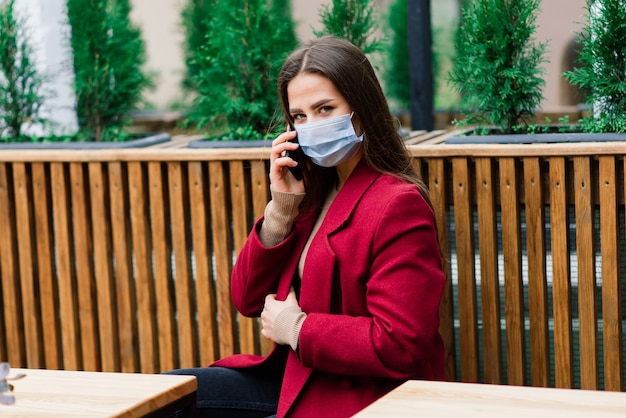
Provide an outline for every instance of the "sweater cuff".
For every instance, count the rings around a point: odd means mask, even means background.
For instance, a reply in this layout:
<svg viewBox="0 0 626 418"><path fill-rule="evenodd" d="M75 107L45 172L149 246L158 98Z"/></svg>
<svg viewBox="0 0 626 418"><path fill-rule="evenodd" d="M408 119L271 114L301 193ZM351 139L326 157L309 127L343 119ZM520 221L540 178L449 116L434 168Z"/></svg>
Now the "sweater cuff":
<svg viewBox="0 0 626 418"><path fill-rule="evenodd" d="M274 336L278 344L289 344L294 351L297 350L300 331L303 323L306 318L306 315L299 306L289 306L278 313L274 321Z"/></svg>
<svg viewBox="0 0 626 418"><path fill-rule="evenodd" d="M270 185L271 196L272 198L265 208L263 224L259 233L261 242L267 247L271 247L280 243L291 232L293 221L298 214L299 206L306 194L302 193L289 193L274 191Z"/></svg>

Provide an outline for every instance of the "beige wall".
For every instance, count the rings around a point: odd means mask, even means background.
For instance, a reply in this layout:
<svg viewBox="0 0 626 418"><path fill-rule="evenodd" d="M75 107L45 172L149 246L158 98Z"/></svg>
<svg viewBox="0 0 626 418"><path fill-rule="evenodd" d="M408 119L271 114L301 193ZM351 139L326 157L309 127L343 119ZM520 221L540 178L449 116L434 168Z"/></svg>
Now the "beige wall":
<svg viewBox="0 0 626 418"><path fill-rule="evenodd" d="M572 92L573 88L565 80L561 75L565 71L571 69L571 65L567 62L568 50L571 50L571 43L576 37L576 33L581 30L585 12L584 8L585 0L542 0L541 12L537 20L538 29L537 40L549 42L547 56L550 61L546 66L544 96L543 107L547 109L554 106L574 104L575 96Z"/></svg>
<svg viewBox="0 0 626 418"><path fill-rule="evenodd" d="M146 95L147 100L157 107L164 109L182 98L179 84L184 68L181 46L183 41L183 36L180 24L180 11L187 0L132 0L133 8L133 18L141 27L147 44L148 62L148 70L158 72L157 86L156 90ZM572 89L560 74L567 69L567 55L566 48L580 29L580 23L583 19L585 0L543 0L541 12L537 20L539 28L537 35L539 41L549 40L548 57L550 61L546 66L544 97L543 107L547 109L555 106L572 103ZM301 41L309 40L313 36L311 26L319 28L319 8L321 4L329 4L331 0L293 0L294 19L298 25L298 35ZM436 19L450 18L450 10L456 10L452 7L444 8L457 0L433 0L431 8ZM379 7L382 11L389 0L378 0Z"/></svg>
<svg viewBox="0 0 626 418"><path fill-rule="evenodd" d="M302 41L313 39L312 25L315 29L319 29L319 8L321 4L329 4L331 1L313 0L293 0L292 5L294 19L297 25L297 32L298 38Z"/></svg>
<svg viewBox="0 0 626 418"><path fill-rule="evenodd" d="M146 46L148 59L147 70L157 72L156 86L155 90L146 94L146 100L158 108L166 109L173 103L182 99L182 93L179 86L184 70L184 60L181 46L184 40L180 15L186 0L131 0L133 11L131 18L141 27Z"/></svg>

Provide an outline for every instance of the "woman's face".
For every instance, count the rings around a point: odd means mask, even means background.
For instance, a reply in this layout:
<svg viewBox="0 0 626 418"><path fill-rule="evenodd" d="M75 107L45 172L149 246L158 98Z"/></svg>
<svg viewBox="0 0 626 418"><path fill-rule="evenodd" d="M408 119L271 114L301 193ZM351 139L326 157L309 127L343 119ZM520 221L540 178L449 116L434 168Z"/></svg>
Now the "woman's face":
<svg viewBox="0 0 626 418"><path fill-rule="evenodd" d="M345 99L330 80L322 75L310 73L300 73L290 81L287 87L287 92L289 108L289 112L295 124L304 124L349 114L353 111Z"/></svg>

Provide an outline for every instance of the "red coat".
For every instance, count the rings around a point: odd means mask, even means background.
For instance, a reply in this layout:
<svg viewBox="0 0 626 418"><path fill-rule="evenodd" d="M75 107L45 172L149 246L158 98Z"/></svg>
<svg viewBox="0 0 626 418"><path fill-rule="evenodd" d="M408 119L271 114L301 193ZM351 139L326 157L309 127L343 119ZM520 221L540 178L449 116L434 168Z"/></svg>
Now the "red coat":
<svg viewBox="0 0 626 418"><path fill-rule="evenodd" d="M336 197L309 249L304 268L299 303L307 315L300 332L298 354L282 346L267 357L234 355L213 364L226 367L252 367L275 362L281 353L288 352L277 416L314 417L349 417L408 379L444 380L443 342L438 332L440 300L445 280L441 267L433 214L415 186L372 170L361 162ZM298 265L298 260L316 220L317 212L296 218L292 233L276 247L264 248L256 231L260 226L258 221L239 255L232 275L232 298L237 309L245 316L260 316L266 294L277 293L280 300L286 297Z"/></svg>

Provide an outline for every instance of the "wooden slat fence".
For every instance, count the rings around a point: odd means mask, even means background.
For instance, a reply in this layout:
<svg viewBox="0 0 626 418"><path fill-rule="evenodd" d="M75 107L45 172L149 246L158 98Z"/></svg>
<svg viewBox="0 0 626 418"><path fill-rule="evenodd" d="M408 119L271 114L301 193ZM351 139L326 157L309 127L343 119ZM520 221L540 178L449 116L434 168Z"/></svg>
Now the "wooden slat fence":
<svg viewBox="0 0 626 418"><path fill-rule="evenodd" d="M235 352L267 353L272 346L259 335L258 321L237 315L230 300L230 274L236 255L268 199L268 149L180 149L163 147L145 150L1 152L0 161L0 358L17 367L154 373L179 367L199 366ZM449 380L590 389L625 390L624 376L626 257L621 256L626 244L624 157L626 144L594 144L486 146L454 146L437 143L434 133L424 133L423 139L412 137L409 147L430 187L449 281L441 306L441 331L447 347L446 370Z"/></svg>

